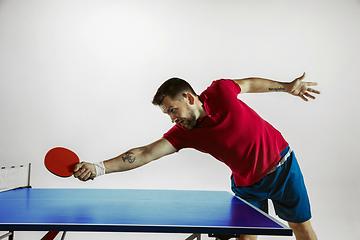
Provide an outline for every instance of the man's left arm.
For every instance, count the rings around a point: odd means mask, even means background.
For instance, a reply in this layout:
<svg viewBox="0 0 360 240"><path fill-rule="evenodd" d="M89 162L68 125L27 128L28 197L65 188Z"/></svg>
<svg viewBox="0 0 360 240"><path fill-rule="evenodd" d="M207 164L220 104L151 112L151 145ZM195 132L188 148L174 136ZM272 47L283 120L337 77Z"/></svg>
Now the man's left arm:
<svg viewBox="0 0 360 240"><path fill-rule="evenodd" d="M305 72L302 76L297 78L290 82L281 82L273 80L261 78L250 78L238 79L234 80L241 88L241 93L254 93L277 92L286 92L295 96L301 97L304 101L308 101L308 99L315 99L315 96L311 93L320 94L320 91L319 91L309 87L318 85L314 82L302 82L305 77Z"/></svg>

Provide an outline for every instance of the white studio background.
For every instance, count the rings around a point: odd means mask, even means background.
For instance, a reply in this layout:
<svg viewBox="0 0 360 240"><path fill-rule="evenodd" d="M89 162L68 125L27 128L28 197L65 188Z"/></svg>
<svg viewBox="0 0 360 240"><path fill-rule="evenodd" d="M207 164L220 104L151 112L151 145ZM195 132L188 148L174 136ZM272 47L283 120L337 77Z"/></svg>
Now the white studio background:
<svg viewBox="0 0 360 240"><path fill-rule="evenodd" d="M359 98L360 52L360 0L335 0L299 1L287 0L261 1L227 0L223 1L121 0L0 0L0 165L5 166L32 163L32 186L36 188L109 188L219 190L230 191L229 180L230 172L226 166L207 155L191 150L184 150L129 172L109 175L84 183L73 178L61 179L50 174L43 165L44 154L52 147L65 146L75 151L83 160L93 162L111 158L131 148L147 144L160 138L172 125L169 118L151 104L152 97L161 83L171 77L176 76L188 80L199 93L217 78L239 78L256 76L285 81L290 81L306 72L306 81L316 81L322 94L314 101L305 102L298 98L282 93L239 95L242 99L283 133L294 149L303 171L311 200L313 212L312 224L320 239L360 239L360 227L358 200L360 196L357 152L360 130ZM186 239L184 235L171 234L69 233L66 239L136 239L140 236L144 239ZM45 232L16 233L16 239L39 239ZM294 237L277 237L276 239L295 239ZM258 239L275 239L271 236Z"/></svg>

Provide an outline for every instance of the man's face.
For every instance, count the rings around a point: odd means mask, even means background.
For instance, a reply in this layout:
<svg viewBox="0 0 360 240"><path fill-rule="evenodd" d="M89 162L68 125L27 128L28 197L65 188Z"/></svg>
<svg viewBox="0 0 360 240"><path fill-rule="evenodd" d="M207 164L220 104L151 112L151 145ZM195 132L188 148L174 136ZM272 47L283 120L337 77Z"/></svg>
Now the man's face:
<svg viewBox="0 0 360 240"><path fill-rule="evenodd" d="M171 119L172 122L180 125L184 127L185 129L190 130L194 129L197 123L197 119L194 112L194 108L193 104L190 104L189 100L185 97L181 100L174 100L167 96L168 97L165 97L160 107L163 112L164 113L169 115Z"/></svg>

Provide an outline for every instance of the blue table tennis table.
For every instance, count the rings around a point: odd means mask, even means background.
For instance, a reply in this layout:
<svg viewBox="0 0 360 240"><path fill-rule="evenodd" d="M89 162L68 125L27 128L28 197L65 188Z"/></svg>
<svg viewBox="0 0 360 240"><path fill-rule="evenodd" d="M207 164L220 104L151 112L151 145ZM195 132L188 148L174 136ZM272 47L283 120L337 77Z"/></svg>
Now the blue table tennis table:
<svg viewBox="0 0 360 240"><path fill-rule="evenodd" d="M47 231L120 232L185 233L193 234L188 239L200 238L201 234L207 234L211 237L216 237L220 239L229 239L243 234L258 235L267 235L292 236L292 230L275 219L242 200L225 191L161 190L108 189L47 189L23 188L0 193L0 231Z"/></svg>

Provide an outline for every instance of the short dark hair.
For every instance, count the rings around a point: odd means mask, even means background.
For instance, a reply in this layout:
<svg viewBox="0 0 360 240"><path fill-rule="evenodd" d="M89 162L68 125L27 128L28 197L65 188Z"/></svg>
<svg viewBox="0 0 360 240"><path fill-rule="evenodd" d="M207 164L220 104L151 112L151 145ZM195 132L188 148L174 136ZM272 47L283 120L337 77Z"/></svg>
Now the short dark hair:
<svg viewBox="0 0 360 240"><path fill-rule="evenodd" d="M158 89L153 99L152 103L155 105L161 105L165 97L168 96L172 99L175 100L179 97L179 95L187 92L191 93L196 96L195 92L189 83L182 79L175 77L169 79L162 84Z"/></svg>

